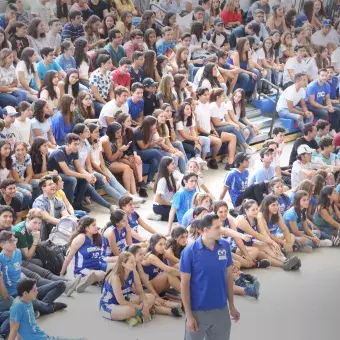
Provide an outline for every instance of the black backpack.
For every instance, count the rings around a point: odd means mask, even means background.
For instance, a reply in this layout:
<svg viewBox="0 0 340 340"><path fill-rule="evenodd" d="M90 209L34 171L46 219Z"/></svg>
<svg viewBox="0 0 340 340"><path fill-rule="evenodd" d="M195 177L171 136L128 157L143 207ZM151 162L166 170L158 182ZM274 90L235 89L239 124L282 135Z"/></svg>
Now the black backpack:
<svg viewBox="0 0 340 340"><path fill-rule="evenodd" d="M36 252L38 257L42 262L44 268L50 271L54 274L59 276L65 259L65 248L66 247L54 244L51 240L47 240L39 243L37 247Z"/></svg>

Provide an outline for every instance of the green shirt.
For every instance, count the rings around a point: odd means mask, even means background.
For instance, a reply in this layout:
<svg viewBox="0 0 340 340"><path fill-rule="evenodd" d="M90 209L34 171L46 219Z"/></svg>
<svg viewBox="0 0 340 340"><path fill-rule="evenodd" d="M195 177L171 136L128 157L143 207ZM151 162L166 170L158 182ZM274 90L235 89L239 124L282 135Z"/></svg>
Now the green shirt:
<svg viewBox="0 0 340 340"><path fill-rule="evenodd" d="M33 235L28 233L27 229L26 228L26 223L27 222L23 221L18 224L12 227L12 232L16 233L15 234L15 239L16 237L18 241L17 244L17 248L20 249L26 248L30 249L32 247L33 241Z"/></svg>

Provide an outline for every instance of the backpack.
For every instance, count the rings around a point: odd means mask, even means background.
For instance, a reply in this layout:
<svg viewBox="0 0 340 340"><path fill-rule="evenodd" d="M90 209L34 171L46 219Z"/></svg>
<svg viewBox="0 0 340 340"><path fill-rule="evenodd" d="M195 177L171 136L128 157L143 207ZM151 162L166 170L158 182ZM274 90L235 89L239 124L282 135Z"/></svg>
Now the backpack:
<svg viewBox="0 0 340 340"><path fill-rule="evenodd" d="M54 274L59 276L65 259L64 251L66 250L64 246L57 245L50 241L49 239L38 244L36 251L38 258L43 262L43 268L48 270Z"/></svg>
<svg viewBox="0 0 340 340"><path fill-rule="evenodd" d="M63 246L66 248L66 246L69 241L71 236L76 229L77 225L77 220L75 217L67 216L62 218L61 218L58 223L52 230L49 236L49 240L56 245Z"/></svg>

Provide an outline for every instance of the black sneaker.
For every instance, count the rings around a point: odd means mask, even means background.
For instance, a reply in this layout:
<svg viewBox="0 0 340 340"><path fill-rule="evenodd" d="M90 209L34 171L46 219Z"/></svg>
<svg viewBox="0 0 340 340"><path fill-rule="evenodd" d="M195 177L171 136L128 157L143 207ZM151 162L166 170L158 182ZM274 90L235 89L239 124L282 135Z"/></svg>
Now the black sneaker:
<svg viewBox="0 0 340 340"><path fill-rule="evenodd" d="M301 265L301 261L299 258L298 261L296 265L291 268L293 270L299 270L302 264Z"/></svg>
<svg viewBox="0 0 340 340"><path fill-rule="evenodd" d="M281 250L282 254L286 257L288 256L286 251L284 247L282 247Z"/></svg>
<svg viewBox="0 0 340 340"><path fill-rule="evenodd" d="M139 196L143 198L147 198L148 196L148 194L145 188L140 187L139 191L138 192Z"/></svg>
<svg viewBox="0 0 340 340"><path fill-rule="evenodd" d="M180 311L177 307L172 307L171 310L171 316L178 317L182 317L182 313Z"/></svg>
<svg viewBox="0 0 340 340"><path fill-rule="evenodd" d="M147 185L143 179L140 183L140 187L144 189L147 189Z"/></svg>
<svg viewBox="0 0 340 340"><path fill-rule="evenodd" d="M271 262L270 261L266 259L263 259L259 261L256 261L256 267L259 268L269 268L267 267L271 266Z"/></svg>
<svg viewBox="0 0 340 340"><path fill-rule="evenodd" d="M298 256L293 256L289 258L287 258L287 259L284 263L282 269L286 271L292 270L298 263L299 261L300 260L296 257Z"/></svg>
<svg viewBox="0 0 340 340"><path fill-rule="evenodd" d="M87 212L85 213L90 213L90 209L80 204L81 205L75 205L74 208L76 210L81 210Z"/></svg>
<svg viewBox="0 0 340 340"><path fill-rule="evenodd" d="M68 307L67 306L65 303L57 302L53 302L55 303L52 303L54 311L54 312L62 310Z"/></svg>
<svg viewBox="0 0 340 340"><path fill-rule="evenodd" d="M244 273L242 273L241 276L242 277L249 282L253 284L256 281L258 281L257 277L253 275Z"/></svg>
<svg viewBox="0 0 340 340"><path fill-rule="evenodd" d="M293 252L297 252L299 250L299 246L295 244L293 244L292 249L293 247Z"/></svg>
<svg viewBox="0 0 340 340"><path fill-rule="evenodd" d="M229 171L232 169L232 165L228 163L227 163L224 168L224 170Z"/></svg>
<svg viewBox="0 0 340 340"><path fill-rule="evenodd" d="M208 166L212 169L218 169L218 165L216 160L214 159L210 159L208 162Z"/></svg>

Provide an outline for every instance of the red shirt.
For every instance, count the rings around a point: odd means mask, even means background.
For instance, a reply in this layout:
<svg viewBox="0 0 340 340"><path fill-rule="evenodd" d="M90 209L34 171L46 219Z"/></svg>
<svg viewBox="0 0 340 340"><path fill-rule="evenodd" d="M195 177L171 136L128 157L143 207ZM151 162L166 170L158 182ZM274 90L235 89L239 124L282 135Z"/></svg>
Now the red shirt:
<svg viewBox="0 0 340 340"><path fill-rule="evenodd" d="M224 22L225 25L232 22L238 22L236 21L242 22L242 16L241 12L232 12L225 10L224 9L221 13L221 17Z"/></svg>
<svg viewBox="0 0 340 340"><path fill-rule="evenodd" d="M111 73L114 84L123 86L129 88L130 88L131 77L129 73L125 74L121 74L118 68Z"/></svg>

